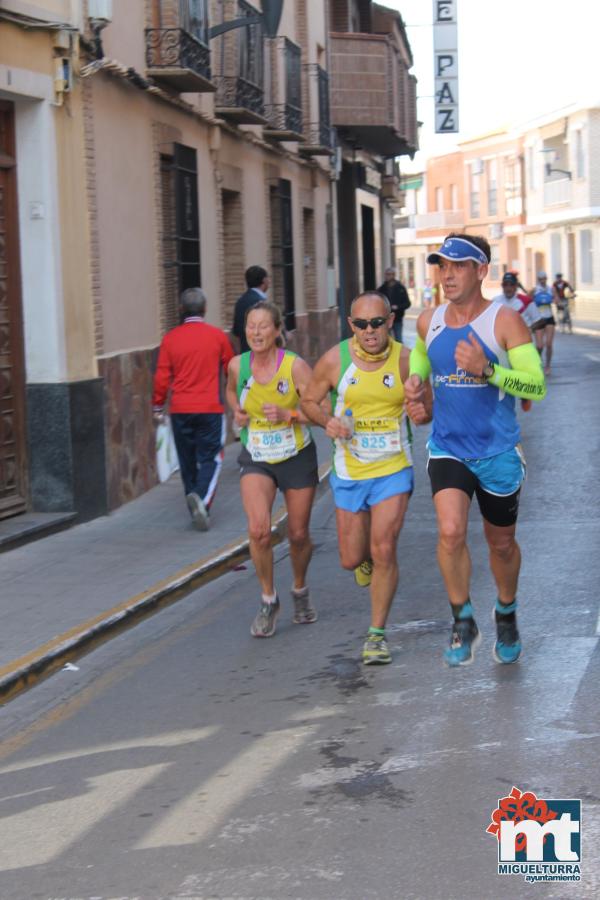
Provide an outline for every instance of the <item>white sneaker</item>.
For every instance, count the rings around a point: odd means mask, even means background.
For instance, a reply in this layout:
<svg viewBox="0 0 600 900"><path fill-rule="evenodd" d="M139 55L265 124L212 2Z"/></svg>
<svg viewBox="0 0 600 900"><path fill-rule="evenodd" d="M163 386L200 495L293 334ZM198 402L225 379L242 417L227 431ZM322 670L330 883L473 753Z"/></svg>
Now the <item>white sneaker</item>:
<svg viewBox="0 0 600 900"><path fill-rule="evenodd" d="M191 515L194 526L197 530L205 532L209 529L210 524L208 511L198 494L193 492L186 495L186 502Z"/></svg>

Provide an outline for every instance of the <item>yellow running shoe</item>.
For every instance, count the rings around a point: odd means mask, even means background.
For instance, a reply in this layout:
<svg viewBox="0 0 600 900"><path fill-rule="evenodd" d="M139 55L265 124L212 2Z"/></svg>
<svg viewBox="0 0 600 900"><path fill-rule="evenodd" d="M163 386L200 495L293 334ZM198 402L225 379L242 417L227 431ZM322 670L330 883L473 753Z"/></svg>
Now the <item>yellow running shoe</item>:
<svg viewBox="0 0 600 900"><path fill-rule="evenodd" d="M376 634L369 632L364 643L362 654L362 660L364 665L378 665L391 663L392 658L384 635Z"/></svg>
<svg viewBox="0 0 600 900"><path fill-rule="evenodd" d="M354 574L355 580L358 586L365 587L369 586L372 580L373 562L369 559L367 559L354 569Z"/></svg>

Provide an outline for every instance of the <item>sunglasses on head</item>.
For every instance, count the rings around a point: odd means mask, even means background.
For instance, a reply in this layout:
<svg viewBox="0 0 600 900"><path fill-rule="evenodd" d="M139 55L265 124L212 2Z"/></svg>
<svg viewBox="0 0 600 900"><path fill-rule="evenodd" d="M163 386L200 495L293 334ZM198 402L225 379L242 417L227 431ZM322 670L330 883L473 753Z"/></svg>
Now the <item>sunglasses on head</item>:
<svg viewBox="0 0 600 900"><path fill-rule="evenodd" d="M351 320L354 326L361 330L366 330L369 324L373 330L382 327L387 321L388 317L380 316L369 319L356 318Z"/></svg>

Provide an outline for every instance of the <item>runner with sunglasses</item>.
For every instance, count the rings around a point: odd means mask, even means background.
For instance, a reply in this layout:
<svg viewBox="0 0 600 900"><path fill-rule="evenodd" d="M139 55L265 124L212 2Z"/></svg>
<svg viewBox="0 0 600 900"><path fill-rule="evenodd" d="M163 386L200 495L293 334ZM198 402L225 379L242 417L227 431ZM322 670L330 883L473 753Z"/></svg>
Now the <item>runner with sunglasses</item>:
<svg viewBox="0 0 600 900"><path fill-rule="evenodd" d="M371 624L363 646L362 659L365 664L384 664L392 661L385 635L385 627L398 581L397 542L413 487L413 471L405 409L404 382L409 374L409 351L388 334L394 317L387 298L376 292L367 292L354 299L348 321L354 336L331 349L318 361L301 400L302 409L310 420L324 429L334 442L333 470L330 479L335 504L339 551L343 568L354 571L359 583L370 584L371 604ZM407 410L414 422L423 423L430 420L432 395L425 385L424 394ZM324 412L321 403L331 391L333 416Z"/></svg>

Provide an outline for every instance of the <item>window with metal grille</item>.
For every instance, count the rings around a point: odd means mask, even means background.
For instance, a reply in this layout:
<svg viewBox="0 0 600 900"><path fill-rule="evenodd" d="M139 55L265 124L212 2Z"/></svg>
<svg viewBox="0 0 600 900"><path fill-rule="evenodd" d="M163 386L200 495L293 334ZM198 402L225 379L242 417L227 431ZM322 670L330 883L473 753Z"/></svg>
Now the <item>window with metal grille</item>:
<svg viewBox="0 0 600 900"><path fill-rule="evenodd" d="M301 91L301 48L286 38L284 47L286 79L286 103L298 109L302 108Z"/></svg>
<svg viewBox="0 0 600 900"><path fill-rule="evenodd" d="M200 243L196 150L179 144L174 144L174 152L172 156L161 155L162 232L165 299L164 323L167 329L178 323L179 299L181 292L190 287L201 286Z"/></svg>
<svg viewBox="0 0 600 900"><path fill-rule="evenodd" d="M182 24L182 28L195 37L204 44L208 45L208 0L180 0L180 20Z"/></svg>
<svg viewBox="0 0 600 900"><path fill-rule="evenodd" d="M276 184L270 186L271 250L273 286L273 294L275 301L280 303L283 309L285 326L287 330L294 330L296 325L295 317L294 266L292 205L291 182L286 179L279 179Z"/></svg>
<svg viewBox="0 0 600 900"><path fill-rule="evenodd" d="M262 89L264 74L263 47L263 33L261 24L255 24L242 27L237 30L238 51L238 73L240 78ZM238 16L250 17L257 15L257 10L244 0L238 0Z"/></svg>

